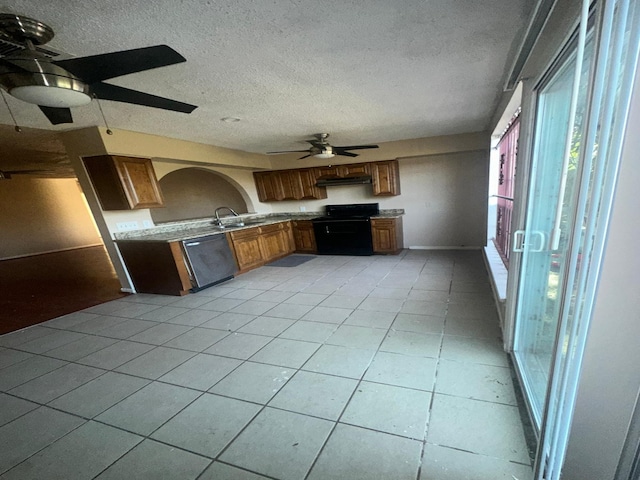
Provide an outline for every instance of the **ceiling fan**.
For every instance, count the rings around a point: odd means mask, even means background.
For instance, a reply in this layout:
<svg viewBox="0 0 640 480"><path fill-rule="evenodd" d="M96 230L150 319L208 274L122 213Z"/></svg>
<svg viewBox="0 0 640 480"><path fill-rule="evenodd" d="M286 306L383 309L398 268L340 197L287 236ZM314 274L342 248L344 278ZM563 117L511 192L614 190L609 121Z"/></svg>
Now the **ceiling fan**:
<svg viewBox="0 0 640 480"><path fill-rule="evenodd" d="M17 46L7 54L0 53L0 87L16 98L37 105L52 124L73 123L70 108L88 104L94 98L147 106L190 114L196 106L122 87L103 82L103 80L187 61L179 53L165 45L161 45L64 60L55 60L35 46L45 44L53 38L54 32L48 25L28 17L11 14L0 14L0 39L3 45Z"/></svg>
<svg viewBox="0 0 640 480"><path fill-rule="evenodd" d="M317 138L313 140L305 140L312 145L309 149L305 150L283 151L267 152L267 154L277 154L299 152L308 152L308 154L299 158L302 159L312 156L319 158L331 158L337 155L351 157L356 157L359 155L348 150L355 150L379 148L379 145L362 145L340 146L332 146L326 141L330 134L326 133L313 134Z"/></svg>

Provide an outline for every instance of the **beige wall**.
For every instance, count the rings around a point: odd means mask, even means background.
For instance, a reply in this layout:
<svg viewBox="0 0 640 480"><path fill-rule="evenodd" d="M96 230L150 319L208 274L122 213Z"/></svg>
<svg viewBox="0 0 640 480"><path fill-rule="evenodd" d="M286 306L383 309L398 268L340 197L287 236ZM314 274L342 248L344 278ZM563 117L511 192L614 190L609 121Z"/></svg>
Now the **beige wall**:
<svg viewBox="0 0 640 480"><path fill-rule="evenodd" d="M75 179L46 179L30 177L25 175L14 175L13 179L0 181L0 230L2 237L0 244L0 260L17 257L102 244L101 239L89 211L84 197Z"/></svg>
<svg viewBox="0 0 640 480"><path fill-rule="evenodd" d="M445 248L450 247L479 247L484 245L486 236L486 203L489 134L482 132L382 143L379 149L362 151L356 162L400 159L402 196L387 198L372 197L370 186L335 187L330 190L328 199L322 201L259 203L252 172L258 170L293 168L327 165L327 160L310 159L298 161L298 154L269 156L226 149L218 147L134 132L115 130L113 135L107 135L104 128L91 127L60 134L75 169L124 290L130 289L132 285L116 246L112 240L120 222L137 222L141 228L154 225L149 209L109 212L102 211L81 161L82 156L106 154L116 154L152 158L156 176L160 179L169 172L190 167L207 168L222 176L235 186L245 201L249 212L264 213L288 211L298 211L302 207L308 211L319 210L328 203L380 202L382 208L403 208L408 213L404 219L405 247ZM354 163L354 159L336 157L332 163Z"/></svg>
<svg viewBox="0 0 640 480"><path fill-rule="evenodd" d="M330 164L345 164L362 162L377 161L446 154L457 152L470 152L488 148L487 132L474 132L462 134L422 138L399 141L378 143L379 149L357 150L359 156L355 158L337 156L329 160L310 157L302 160L298 160L303 154L270 155L272 169L284 169L323 166Z"/></svg>
<svg viewBox="0 0 640 480"><path fill-rule="evenodd" d="M225 206L240 214L247 213L247 204L235 186L220 175L211 170L191 167L179 169L169 173L159 180L160 186L164 199L164 207L151 209L150 213L154 223L209 217L213 215L217 208ZM224 211L221 215L228 215L229 211Z"/></svg>

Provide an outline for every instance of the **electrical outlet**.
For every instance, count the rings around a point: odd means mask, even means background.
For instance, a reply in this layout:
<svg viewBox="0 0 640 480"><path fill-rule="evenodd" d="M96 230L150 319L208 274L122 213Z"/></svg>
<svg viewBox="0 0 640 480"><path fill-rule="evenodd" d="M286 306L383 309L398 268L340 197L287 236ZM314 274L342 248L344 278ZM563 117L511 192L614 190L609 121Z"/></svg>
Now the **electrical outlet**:
<svg viewBox="0 0 640 480"><path fill-rule="evenodd" d="M143 223L143 227L146 228L152 228L154 225L152 221L148 220L144 220Z"/></svg>
<svg viewBox="0 0 640 480"><path fill-rule="evenodd" d="M130 221L128 222L118 222L116 225L118 229L118 230L122 231L131 230L135 230L139 228L139 225L137 221Z"/></svg>
<svg viewBox="0 0 640 480"><path fill-rule="evenodd" d="M306 207L304 206L300 206L299 208L300 212L306 212Z"/></svg>

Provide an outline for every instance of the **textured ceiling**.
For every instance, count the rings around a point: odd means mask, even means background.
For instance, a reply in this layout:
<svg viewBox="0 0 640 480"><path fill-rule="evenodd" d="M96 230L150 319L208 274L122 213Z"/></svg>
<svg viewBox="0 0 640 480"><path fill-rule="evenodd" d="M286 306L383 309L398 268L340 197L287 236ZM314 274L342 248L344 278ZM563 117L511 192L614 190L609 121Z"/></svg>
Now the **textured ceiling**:
<svg viewBox="0 0 640 480"><path fill-rule="evenodd" d="M317 132L331 132L331 142L337 145L380 142L486 130L500 94L505 72L533 4L530 0L350 0L156 0L152 1L96 0L5 0L0 6L2 12L24 14L49 24L57 34L48 46L75 57L160 44L168 44L187 58L188 62L114 79L109 82L200 106L190 115L107 101L101 102L110 127L168 136L252 152L307 148L302 141ZM103 124L96 102L73 109L74 125L51 126L37 107L6 96L19 125L56 131ZM3 101L0 105L0 124L13 124ZM1 129L0 148L13 132ZM237 123L222 122L223 116L241 118ZM1 148L0 157L6 157L7 149Z"/></svg>

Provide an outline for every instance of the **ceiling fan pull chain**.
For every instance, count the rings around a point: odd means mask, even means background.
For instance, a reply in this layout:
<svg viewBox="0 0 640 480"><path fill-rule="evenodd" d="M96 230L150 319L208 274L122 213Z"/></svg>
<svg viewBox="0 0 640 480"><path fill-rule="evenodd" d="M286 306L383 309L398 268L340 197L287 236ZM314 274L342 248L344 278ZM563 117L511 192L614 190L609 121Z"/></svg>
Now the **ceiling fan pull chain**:
<svg viewBox="0 0 640 480"><path fill-rule="evenodd" d="M106 133L109 135L113 135L112 131L109 127L105 116L99 99L97 95L94 94L93 97L98 105L100 112L106 127Z"/></svg>
<svg viewBox="0 0 640 480"><path fill-rule="evenodd" d="M15 126L14 128L16 132L20 133L22 132L21 128L17 123L17 122L9 105L2 89L0 89L0 93L2 94L2 97L9 113L13 121Z"/></svg>

